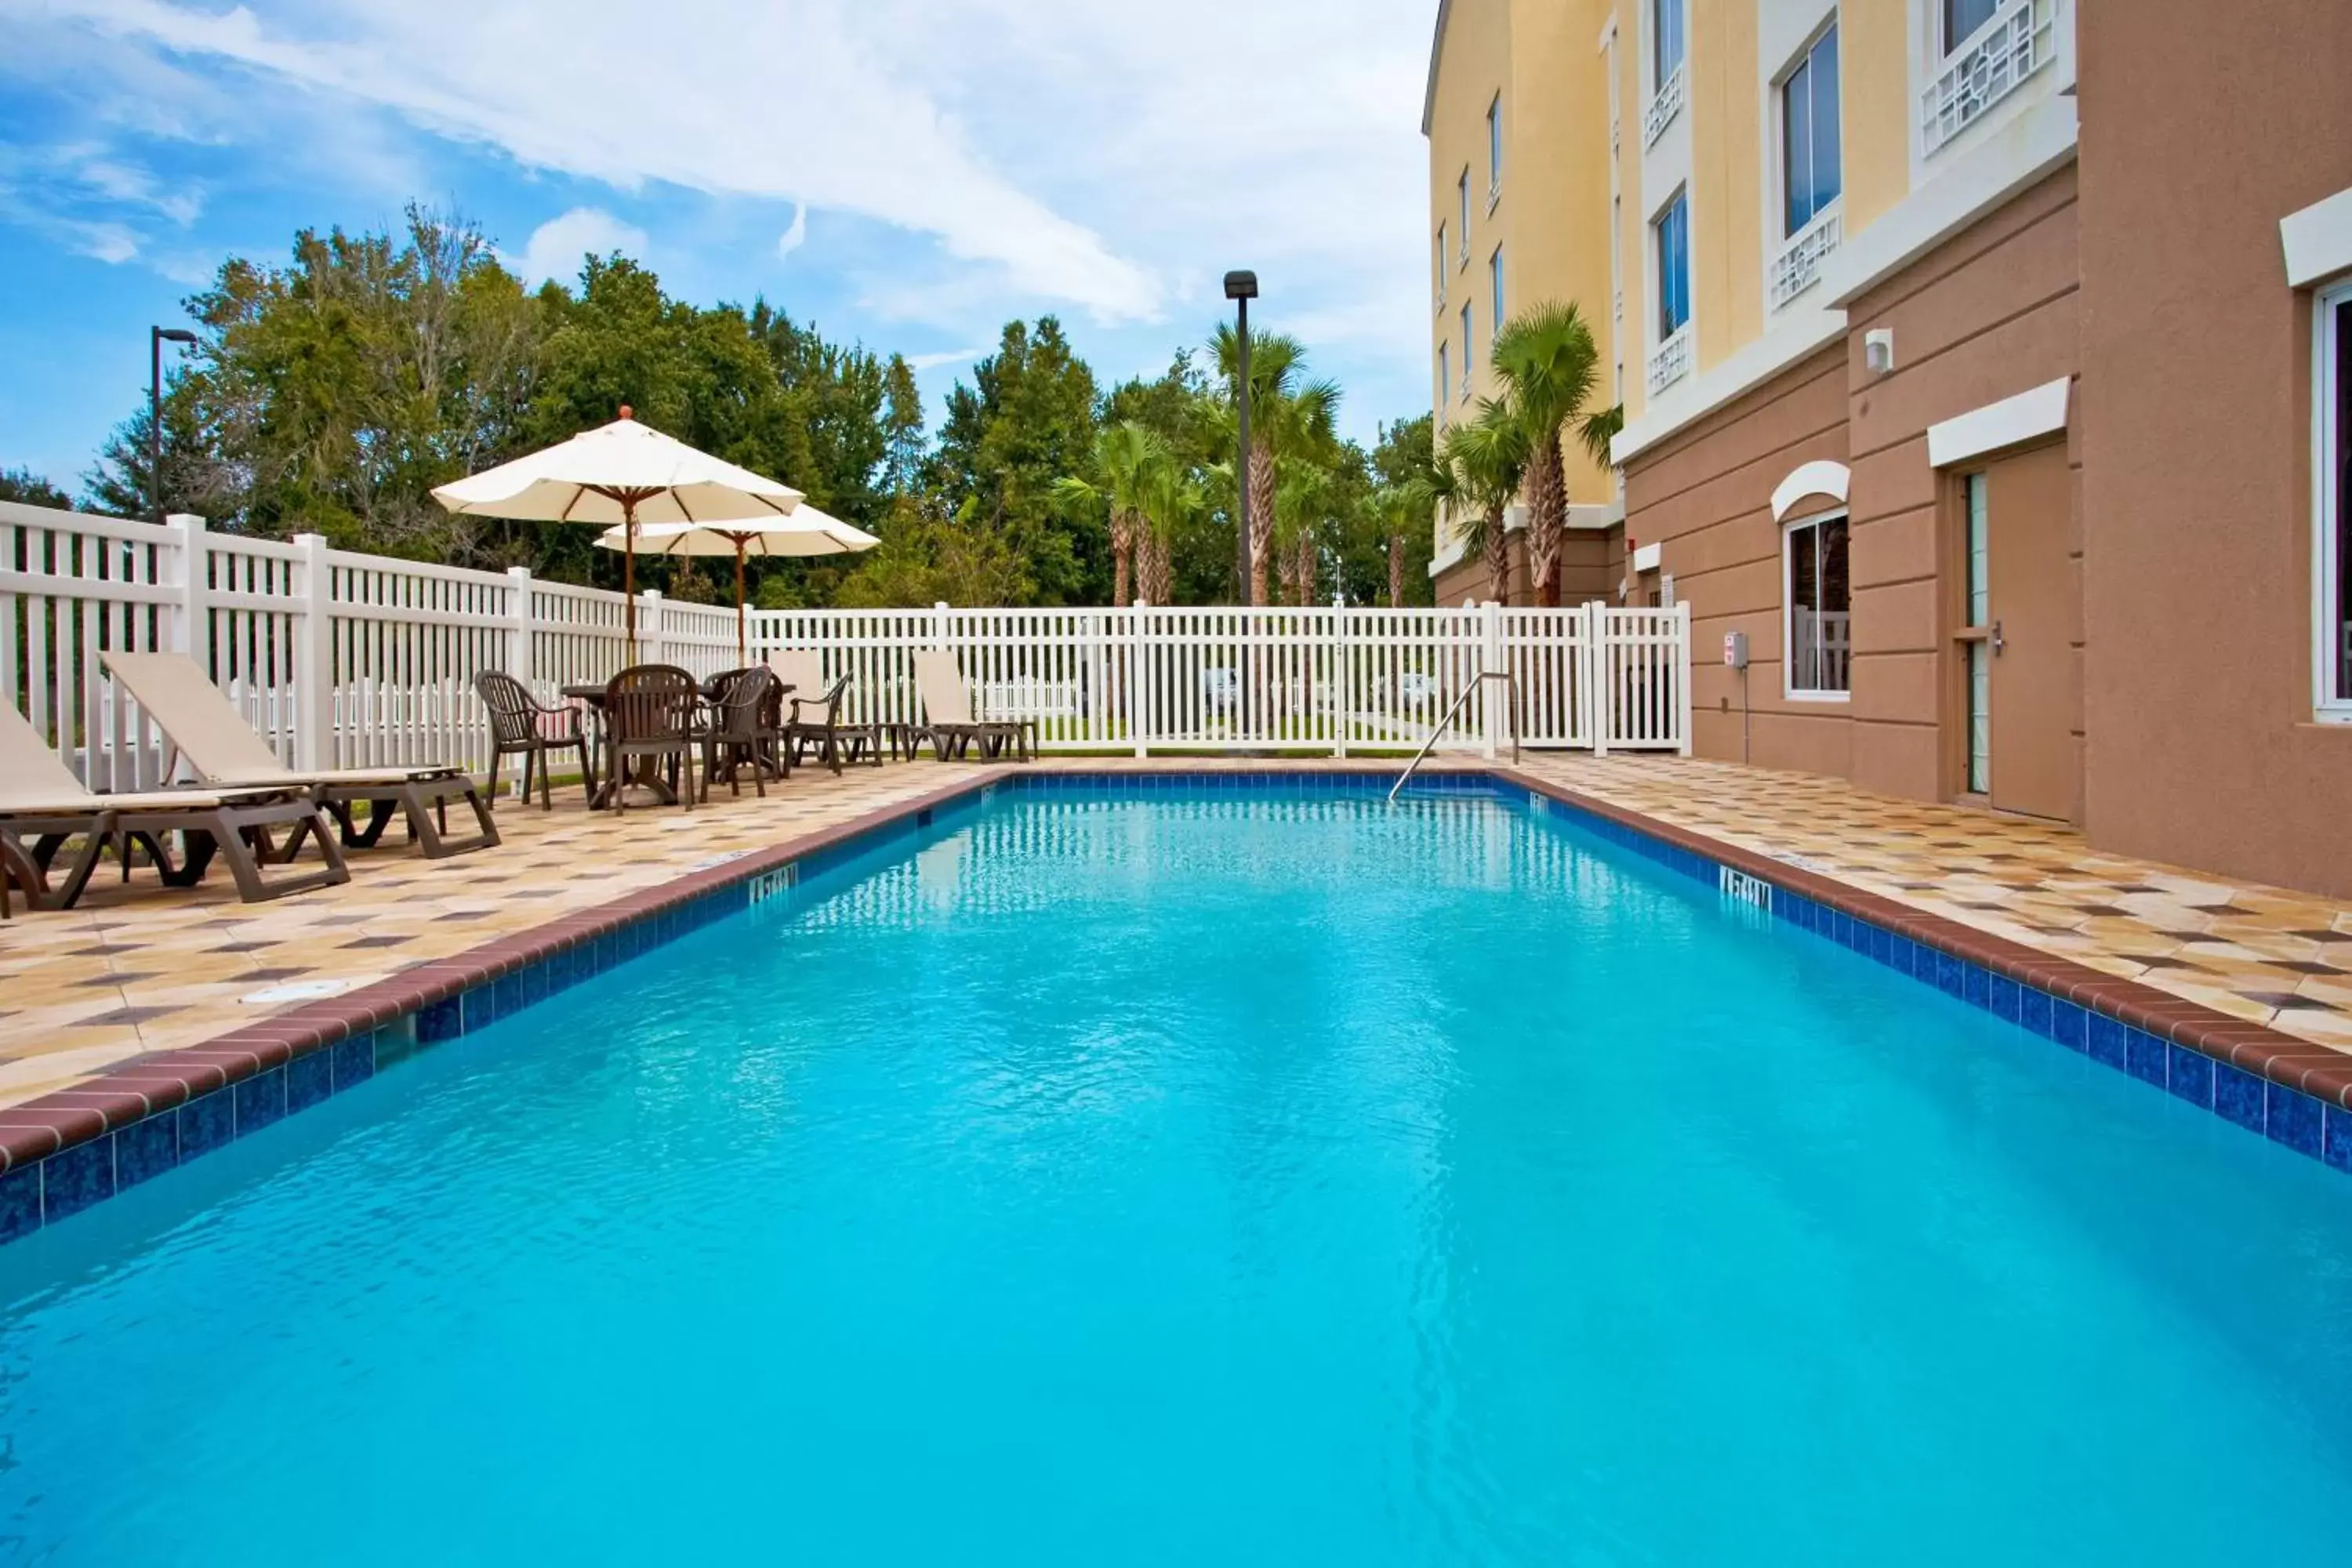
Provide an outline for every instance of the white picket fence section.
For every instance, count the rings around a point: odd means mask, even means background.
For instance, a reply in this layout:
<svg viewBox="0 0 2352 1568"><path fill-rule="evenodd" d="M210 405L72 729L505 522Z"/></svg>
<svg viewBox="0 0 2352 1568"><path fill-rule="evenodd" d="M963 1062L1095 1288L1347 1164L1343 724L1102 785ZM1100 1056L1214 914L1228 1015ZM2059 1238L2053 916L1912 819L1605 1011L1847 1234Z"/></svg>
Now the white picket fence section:
<svg viewBox="0 0 2352 1568"><path fill-rule="evenodd" d="M743 629L752 658L783 648L818 648L829 680L847 675L849 716L871 721L919 720L910 655L930 647L954 652L982 718L1033 720L1044 749L1079 752L1402 752L1420 747L1465 689L1476 689L1440 747L1498 754L1513 733L1506 687L1475 677L1506 669L1515 679L1521 742L1530 747L1689 751L1689 609L1622 609L1597 603L1556 609L1447 609L1184 607L751 611ZM171 649L194 656L291 765L320 768L451 761L487 765L488 721L471 684L481 670L506 669L551 700L563 686L603 681L631 661L624 595L539 580L524 567L494 574L333 551L316 534L280 542L217 532L184 515L160 525L0 502L0 689L95 789L154 787L165 757L159 735L103 672L110 651ZM738 615L729 608L671 602L654 590L639 595L636 662L677 664L705 677L738 663Z"/></svg>

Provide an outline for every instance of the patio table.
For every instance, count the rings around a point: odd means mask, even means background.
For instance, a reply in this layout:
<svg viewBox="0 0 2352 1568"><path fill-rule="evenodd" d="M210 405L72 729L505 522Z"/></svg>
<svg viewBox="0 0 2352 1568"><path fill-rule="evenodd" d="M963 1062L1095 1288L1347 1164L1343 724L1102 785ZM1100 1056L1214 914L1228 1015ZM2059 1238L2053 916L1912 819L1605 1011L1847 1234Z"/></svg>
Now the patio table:
<svg viewBox="0 0 2352 1568"><path fill-rule="evenodd" d="M656 761L650 756L638 759L634 774L626 781L611 777L603 781L590 802L590 810L604 809L613 803L616 790L631 784L650 792L657 805L676 805L677 796L660 777ZM601 753L604 743L605 683L581 683L560 687L560 694L584 706L597 734L595 749ZM713 683L703 682L706 702ZM787 694L794 688L785 683L780 689Z"/></svg>

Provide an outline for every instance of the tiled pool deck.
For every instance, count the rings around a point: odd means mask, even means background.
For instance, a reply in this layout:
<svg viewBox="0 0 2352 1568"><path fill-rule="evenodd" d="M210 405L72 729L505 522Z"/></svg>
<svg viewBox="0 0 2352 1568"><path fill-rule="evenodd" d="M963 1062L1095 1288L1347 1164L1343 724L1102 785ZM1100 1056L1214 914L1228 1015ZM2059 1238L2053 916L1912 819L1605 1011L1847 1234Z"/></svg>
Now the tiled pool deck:
<svg viewBox="0 0 2352 1568"><path fill-rule="evenodd" d="M355 857L351 884L257 907L237 904L225 876L191 893L100 879L77 911L26 915L0 927L0 1170L174 1104L356 1031L362 1037L430 996L482 985L556 944L613 938L652 912L967 790L1004 770L924 763L831 774L805 770L768 795L614 816L583 813L574 790L551 815L508 802L498 814L505 846L435 863L393 848ZM1822 778L1676 759L1528 755L1521 781L1935 946L2342 1104L2352 1079L2352 908L2095 853L2066 830L1874 796ZM1396 761L1287 763L1068 758L1034 763L1039 772L1396 771ZM298 1092L291 1075L270 1091L290 1108Z"/></svg>

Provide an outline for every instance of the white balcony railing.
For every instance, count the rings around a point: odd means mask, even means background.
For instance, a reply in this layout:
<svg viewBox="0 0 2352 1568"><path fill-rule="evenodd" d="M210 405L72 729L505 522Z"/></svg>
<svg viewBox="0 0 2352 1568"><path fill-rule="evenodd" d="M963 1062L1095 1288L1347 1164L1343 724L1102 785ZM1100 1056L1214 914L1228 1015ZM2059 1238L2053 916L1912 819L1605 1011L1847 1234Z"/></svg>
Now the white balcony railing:
<svg viewBox="0 0 2352 1568"><path fill-rule="evenodd" d="M1685 92L1686 67L1678 66L1651 98L1643 111L1643 143L1645 151L1655 143L1683 107Z"/></svg>
<svg viewBox="0 0 2352 1568"><path fill-rule="evenodd" d="M1920 110L1923 152L1930 156L2055 58L2055 0L2011 0L1950 58L1921 95Z"/></svg>
<svg viewBox="0 0 2352 1568"><path fill-rule="evenodd" d="M1783 246L1768 268L1768 294L1769 308L1777 311L1805 291L1818 279L1822 263L1838 248L1842 238L1842 214L1835 205L1818 215Z"/></svg>
<svg viewBox="0 0 2352 1568"><path fill-rule="evenodd" d="M1649 355L1646 387L1653 397L1687 375L1692 368L1693 350L1693 332L1689 324L1685 323L1658 345Z"/></svg>

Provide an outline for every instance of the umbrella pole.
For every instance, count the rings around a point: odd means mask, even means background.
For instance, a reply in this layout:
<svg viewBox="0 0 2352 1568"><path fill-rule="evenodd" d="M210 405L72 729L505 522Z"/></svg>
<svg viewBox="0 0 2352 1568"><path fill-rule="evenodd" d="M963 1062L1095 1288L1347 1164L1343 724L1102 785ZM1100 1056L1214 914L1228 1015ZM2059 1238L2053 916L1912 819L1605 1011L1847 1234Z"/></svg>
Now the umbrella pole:
<svg viewBox="0 0 2352 1568"><path fill-rule="evenodd" d="M633 500L625 499L623 502L625 536L625 593L626 637L630 664L636 663L638 646L636 621L637 604L634 586L634 542L635 523Z"/></svg>
<svg viewBox="0 0 2352 1568"><path fill-rule="evenodd" d="M739 665L748 665L747 640L748 608L746 603L746 571L745 567L746 540L739 536L735 542L735 574L739 612Z"/></svg>

